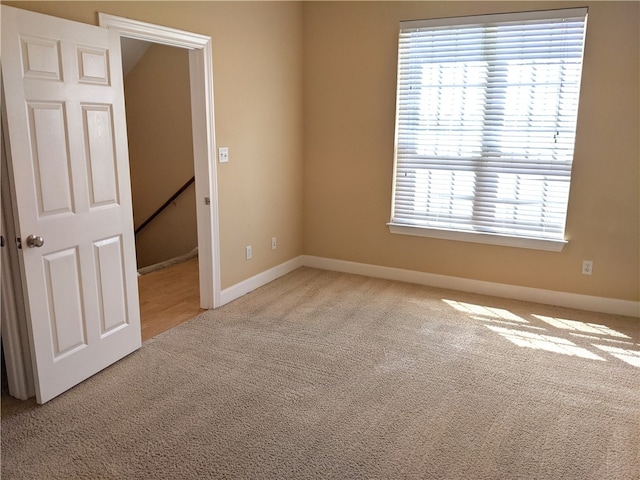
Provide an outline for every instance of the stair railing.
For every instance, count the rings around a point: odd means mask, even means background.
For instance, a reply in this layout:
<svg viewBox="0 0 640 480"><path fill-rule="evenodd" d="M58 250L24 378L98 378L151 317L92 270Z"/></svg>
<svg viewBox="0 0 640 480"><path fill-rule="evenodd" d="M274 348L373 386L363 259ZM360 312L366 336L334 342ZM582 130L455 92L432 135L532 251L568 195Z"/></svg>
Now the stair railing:
<svg viewBox="0 0 640 480"><path fill-rule="evenodd" d="M167 207L187 189L195 180L195 176L190 179L181 187L160 207L148 218L138 226L135 230L135 236L141 231L153 220Z"/></svg>

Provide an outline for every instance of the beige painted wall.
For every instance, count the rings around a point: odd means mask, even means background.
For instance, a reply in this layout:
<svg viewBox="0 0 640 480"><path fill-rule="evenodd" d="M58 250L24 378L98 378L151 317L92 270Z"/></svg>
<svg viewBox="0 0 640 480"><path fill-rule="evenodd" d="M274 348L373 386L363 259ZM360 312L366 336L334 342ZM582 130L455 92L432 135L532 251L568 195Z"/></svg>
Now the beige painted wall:
<svg viewBox="0 0 640 480"><path fill-rule="evenodd" d="M636 2L563 2L309 2L304 4L304 188L304 254L493 282L628 300L639 300L640 251L639 148L639 23L640 5ZM397 31L400 20L455 16L589 5L589 14L575 158L566 233L569 243L561 253L556 253L390 234L385 224L390 219L393 156ZM582 259L594 260L593 276L581 275Z"/></svg>
<svg viewBox="0 0 640 480"><path fill-rule="evenodd" d="M193 146L191 120L188 50L156 44L149 48L124 81L134 221L136 229L194 175ZM195 202L195 189L193 184L136 236L136 252L139 268L157 263L188 253L197 246L197 228Z"/></svg>
<svg viewBox="0 0 640 480"><path fill-rule="evenodd" d="M587 2L95 2L20 2L17 6L88 23L97 23L97 10L210 35L213 40L216 129L218 145L230 147L231 163L219 166L219 186L222 282L224 288L299 255L304 254L494 282L636 301L640 299L639 98L639 3ZM397 32L399 20L586 5L590 8L575 161L567 226L568 244L562 253L557 253L394 235L385 226L390 216ZM586 277L580 274L582 259L594 260L594 274ZM244 261L244 245L253 244L254 260ZM270 237L278 236L278 250L270 251Z"/></svg>
<svg viewBox="0 0 640 480"><path fill-rule="evenodd" d="M302 5L297 2L145 2L25 2L5 1L8 5L90 24L97 24L97 12L103 12L208 35L212 37L216 139L219 146L229 146L230 163L218 165L222 289L302 254ZM245 245L253 245L253 260L245 261ZM271 239L275 235L278 240L278 249L271 251Z"/></svg>

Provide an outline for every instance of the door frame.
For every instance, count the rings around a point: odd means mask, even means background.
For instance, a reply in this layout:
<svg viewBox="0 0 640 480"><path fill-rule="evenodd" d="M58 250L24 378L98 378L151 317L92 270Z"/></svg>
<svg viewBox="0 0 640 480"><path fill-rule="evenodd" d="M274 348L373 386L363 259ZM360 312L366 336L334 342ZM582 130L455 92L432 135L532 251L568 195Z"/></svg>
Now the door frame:
<svg viewBox="0 0 640 480"><path fill-rule="evenodd" d="M15 232L13 195L11 191L12 185L9 179L8 170L8 122L6 116L6 110L3 106L1 110L3 135L0 135L1 164L0 169L0 196L3 204L0 209L1 225L1 232L5 241L0 258L0 287L2 301L0 303L0 338L2 339L6 370L8 388L10 395L21 400L26 400L31 397L35 396L35 388L25 308L23 300L22 284ZM1 100L4 106L4 87L2 85ZM0 72L0 85L2 84Z"/></svg>
<svg viewBox="0 0 640 480"><path fill-rule="evenodd" d="M219 251L219 226L217 175L214 122L212 56L211 38L206 36L120 17L99 13L99 26L115 30L121 36L189 49L189 61L194 159L194 171L196 179L196 209L198 233L200 300L202 308L209 309L221 306L221 293ZM29 346L24 332L19 332L22 327L27 328L19 303L11 304L10 300L17 300L21 295L9 288L15 281L18 288L22 285L6 256L8 248L3 252L4 261L1 268L3 326L1 335L4 340L4 351L12 395L21 399L26 399L34 395L34 389ZM2 188L2 201L14 207L7 188ZM8 233L9 226L4 221L1 230L8 242L13 240ZM1 120L7 125L3 107ZM0 147L6 147L3 137L0 141Z"/></svg>
<svg viewBox="0 0 640 480"><path fill-rule="evenodd" d="M189 49L189 59L195 183L199 267L200 301L201 308L208 309L220 307L221 301L218 194L215 137L212 55L212 46L211 37L103 13L98 13L99 26L116 31L120 36L165 45Z"/></svg>

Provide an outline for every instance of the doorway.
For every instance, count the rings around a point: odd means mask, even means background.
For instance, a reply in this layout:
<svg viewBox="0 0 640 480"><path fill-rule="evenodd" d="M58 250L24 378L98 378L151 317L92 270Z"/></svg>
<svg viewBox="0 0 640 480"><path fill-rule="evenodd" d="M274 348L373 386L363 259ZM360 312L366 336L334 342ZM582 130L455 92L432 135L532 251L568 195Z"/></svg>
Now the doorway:
<svg viewBox="0 0 640 480"><path fill-rule="evenodd" d="M212 63L211 39L205 36L111 15L99 13L99 25L116 32L122 37L146 41L152 43L182 48L189 50L189 69L195 188L197 227L198 265L200 300L200 308L205 309L215 308L221 305L220 293L219 236L217 192L217 174L215 156Z"/></svg>
<svg viewBox="0 0 640 480"><path fill-rule="evenodd" d="M197 249L198 245L194 177L193 142L190 97L189 51L182 48L122 37L121 41L129 155L129 161L134 223L142 340L146 340L201 313L200 306Z"/></svg>
<svg viewBox="0 0 640 480"><path fill-rule="evenodd" d="M180 47L189 51L189 74L192 117L196 208L198 231L198 270L200 307L204 309L214 308L220 305L220 289L218 217L214 132L211 38L204 36L108 15L100 14L100 26L110 29L120 36L142 39L155 43ZM3 350L7 371L13 372L13 378L32 386L33 380L29 360L23 364L18 361L25 356L30 359L29 349L20 344L24 337L17 334L3 336ZM12 355L9 351L9 347L4 340L11 339ZM3 268L3 275L8 271ZM20 323L14 318L16 325Z"/></svg>

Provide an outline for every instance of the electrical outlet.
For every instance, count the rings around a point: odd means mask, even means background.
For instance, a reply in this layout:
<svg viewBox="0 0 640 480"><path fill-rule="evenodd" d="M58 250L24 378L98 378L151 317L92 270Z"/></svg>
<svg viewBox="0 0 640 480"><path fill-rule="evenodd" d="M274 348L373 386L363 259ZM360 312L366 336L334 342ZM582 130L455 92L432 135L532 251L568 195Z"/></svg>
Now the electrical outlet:
<svg viewBox="0 0 640 480"><path fill-rule="evenodd" d="M252 246L246 246L246 260L250 260L252 257Z"/></svg>
<svg viewBox="0 0 640 480"><path fill-rule="evenodd" d="M271 249L274 250L277 248L277 239L276 237L272 237L271 242Z"/></svg>
<svg viewBox="0 0 640 480"><path fill-rule="evenodd" d="M582 267L582 274L585 275L592 275L593 269L593 261L589 260L583 260Z"/></svg>

